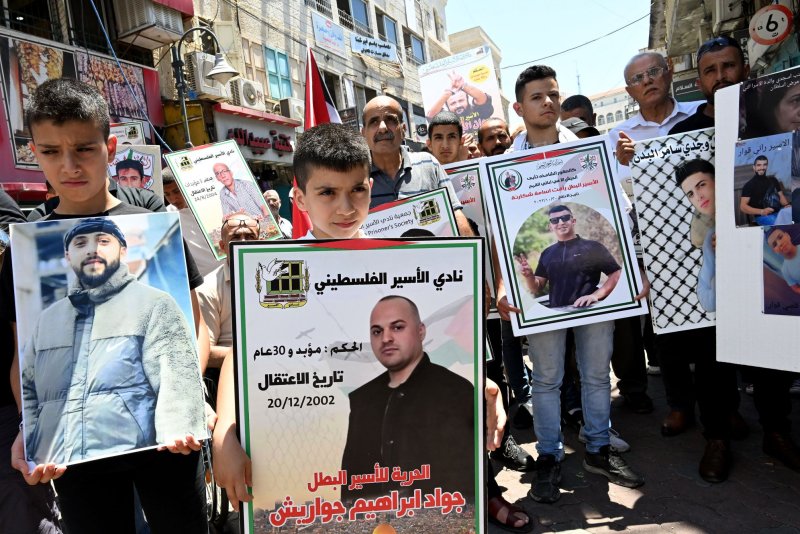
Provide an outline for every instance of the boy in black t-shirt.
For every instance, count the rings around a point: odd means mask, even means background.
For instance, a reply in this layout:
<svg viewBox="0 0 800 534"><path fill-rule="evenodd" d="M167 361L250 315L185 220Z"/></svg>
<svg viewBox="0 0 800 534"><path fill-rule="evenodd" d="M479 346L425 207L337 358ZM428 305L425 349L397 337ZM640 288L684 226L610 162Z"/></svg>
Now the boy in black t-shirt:
<svg viewBox="0 0 800 534"><path fill-rule="evenodd" d="M11 465L21 472L29 484L48 483L53 479L59 498L64 526L71 532L134 532L133 491L137 491L152 532L207 532L203 468L199 451L200 444L193 435L160 447L177 454L148 450L67 467L51 464L39 465L30 470L24 458L21 432L12 446ZM59 204L46 220L146 213L147 209L123 203L108 191L108 165L115 155L116 138L110 134L108 107L100 94L90 85L71 79L48 80L35 91L26 110L26 117L32 137L31 147L46 178L59 196ZM203 281L187 251L187 264L195 323L199 339L201 369L205 368L209 350L207 329L200 316L194 289ZM10 255L6 253L0 288L0 320L16 323ZM15 347L12 376L19 375L18 353ZM16 402L20 404L18 383L12 382Z"/></svg>

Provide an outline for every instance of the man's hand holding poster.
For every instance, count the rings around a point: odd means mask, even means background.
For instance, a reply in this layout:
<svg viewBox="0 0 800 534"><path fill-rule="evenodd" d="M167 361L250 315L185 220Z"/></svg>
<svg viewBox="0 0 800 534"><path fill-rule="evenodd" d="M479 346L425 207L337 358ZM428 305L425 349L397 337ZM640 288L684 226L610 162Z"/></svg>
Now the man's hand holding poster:
<svg viewBox="0 0 800 534"><path fill-rule="evenodd" d="M512 327L517 335L549 331L647 313L646 302L635 299L643 289L634 253L627 215L622 209L621 192L609 165L609 156L604 142L587 140L502 155L482 160L481 178L509 302L523 312L512 315Z"/></svg>
<svg viewBox="0 0 800 534"><path fill-rule="evenodd" d="M244 505L242 516L243 533L268 533L310 526L318 532L346 533L366 525L387 523L399 533L434 532L440 533L483 532L481 510L485 456L483 452L483 278L481 241L472 237L428 240L365 240L232 244L232 274L236 339L237 423L241 444L252 460L253 501Z"/></svg>

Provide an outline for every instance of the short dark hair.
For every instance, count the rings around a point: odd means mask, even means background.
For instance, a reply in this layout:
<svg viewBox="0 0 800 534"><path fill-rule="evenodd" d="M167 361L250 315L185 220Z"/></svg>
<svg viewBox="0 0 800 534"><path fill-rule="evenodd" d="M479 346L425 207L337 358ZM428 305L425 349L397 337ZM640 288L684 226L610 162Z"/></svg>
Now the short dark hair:
<svg viewBox="0 0 800 534"><path fill-rule="evenodd" d="M550 215L553 213L562 211L566 211L572 214L572 210L568 207L564 205L555 205L551 207L548 210L547 214Z"/></svg>
<svg viewBox="0 0 800 534"><path fill-rule="evenodd" d="M561 109L564 111L571 111L577 108L582 108L588 110L590 115L593 114L593 106L589 98L583 95L577 94L579 95L573 95L565 99L561 104Z"/></svg>
<svg viewBox="0 0 800 534"><path fill-rule="evenodd" d="M26 107L25 112L27 126L32 135L32 125L46 121L51 121L56 125L61 125L68 121L91 122L102 132L104 139L108 139L110 132L110 121L108 104L96 88L89 84L70 78L59 78L46 81L35 90Z"/></svg>
<svg viewBox="0 0 800 534"><path fill-rule="evenodd" d="M502 123L505 127L506 134L510 137L510 132L507 124L504 119L496 117L489 117L482 122L481 125L477 131L477 138L478 144L481 144L483 140L483 136L482 132L483 126L490 122L498 122Z"/></svg>
<svg viewBox="0 0 800 534"><path fill-rule="evenodd" d="M720 50L724 48L731 47L735 48L743 65L745 61L744 53L739 41L728 36L718 36L704 42L697 50L696 61L699 72L699 66L700 60L706 53Z"/></svg>
<svg viewBox="0 0 800 534"><path fill-rule="evenodd" d="M417 305L413 301L406 297L399 295L389 295L380 299L375 305L385 301L399 299L404 301L409 304L416 319L421 323L422 323L421 317Z"/></svg>
<svg viewBox="0 0 800 534"><path fill-rule="evenodd" d="M760 155L756 157L753 164L754 164L759 161L769 161L766 155Z"/></svg>
<svg viewBox="0 0 800 534"><path fill-rule="evenodd" d="M116 163L116 170L118 175L120 170L128 169L132 169L136 170L139 174L141 178L145 177L143 165L141 161L134 159L123 159Z"/></svg>
<svg viewBox="0 0 800 534"><path fill-rule="evenodd" d="M299 136L293 159L293 169L297 184L301 191L305 192L310 175L313 169L328 169L340 172L346 172L358 167L363 167L368 174L370 162L370 151L365 139L351 127L335 123L319 124L307 130Z"/></svg>
<svg viewBox="0 0 800 534"><path fill-rule="evenodd" d="M701 159L695 159L684 162L675 168L675 177L677 185L679 186L690 176L699 173L703 173L711 175L713 178L715 175L715 168L709 161Z"/></svg>
<svg viewBox="0 0 800 534"><path fill-rule="evenodd" d="M165 185L169 184L176 183L175 177L172 171L169 167L163 167L161 173L162 180L162 184Z"/></svg>
<svg viewBox="0 0 800 534"><path fill-rule="evenodd" d="M439 111L431 120L428 126L428 137L432 139L433 131L435 126L457 126L459 138L463 135L463 128L460 120L456 114L450 111Z"/></svg>
<svg viewBox="0 0 800 534"><path fill-rule="evenodd" d="M517 102L521 102L522 98L522 93L527 83L538 80L548 78L556 79L556 74L555 70L548 66L542 65L534 65L527 68L520 73L515 84L515 93Z"/></svg>

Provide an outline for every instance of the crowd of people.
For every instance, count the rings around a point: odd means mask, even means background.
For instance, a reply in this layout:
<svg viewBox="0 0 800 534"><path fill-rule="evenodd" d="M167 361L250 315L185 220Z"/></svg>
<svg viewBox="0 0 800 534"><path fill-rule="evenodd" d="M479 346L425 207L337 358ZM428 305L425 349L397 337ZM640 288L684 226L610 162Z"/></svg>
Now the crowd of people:
<svg viewBox="0 0 800 534"><path fill-rule="evenodd" d="M523 509L505 500L493 476L500 467L522 472L536 471L528 496L537 503L550 504L560 499L561 463L565 460L563 428L575 427L586 447L582 468L621 486L636 488L646 481L622 454L630 447L611 426L611 369L626 407L639 414L651 413L655 408L647 392L648 372L662 374L669 411L660 430L667 438L684 432L698 412L706 440L705 451L698 451L698 475L713 484L727 480L731 469L731 440L742 439L750 431L739 413L738 372L751 384L763 434L763 452L800 472L800 451L790 435L792 373L762 368L740 368L716 361L714 327L654 336L647 317L602 322L515 338L510 315L522 311L509 303L503 278L494 279L499 319L487 321L486 334L497 358L487 363L487 516L490 522L510 532L530 532L537 521ZM444 110L429 119L427 150L416 152L404 144L406 129L400 104L389 96L376 96L364 106L361 133L343 125L319 125L301 135L295 152L293 201L314 225L304 239L364 237L360 229L371 207L443 187L448 191L460 235L475 235L442 164L562 143L597 135L590 99L578 94L562 101L555 70L539 64L525 69L516 81L514 109L525 126L514 136L503 119L491 118L481 124L475 143L464 137L459 116ZM46 462L31 468L24 456L20 423L19 364L14 330L16 321L11 256L6 251L0 281L2 356L12 374L1 390L0 454L10 460L0 463L0 520L6 532L68 532L141 531L146 521L151 532L207 532L201 444L191 434L154 449L68 467ZM54 220L164 211L164 203L151 192L110 181L106 171L117 147L109 133L108 106L94 88L73 80L57 79L40 85L25 111L33 137L31 146L55 196L31 212L27 220ZM230 274L228 263L216 261L171 172L163 171L164 199L181 216L201 369L218 384L215 413L209 413L215 477L235 508L251 499L251 463L236 436ZM610 132L606 141L616 157L619 180L627 178L636 141L714 126L714 91L746 80L749 72L737 40L719 37L702 44L697 55L699 85L706 102L681 103L670 96L671 70L664 56L650 51L633 56L623 71L628 92L640 111ZM545 250L538 266L520 265L531 293L548 283L551 299L579 307L602 301L613 289L621 268L606 249L575 234L575 215L567 205L553 205L547 213L558 254ZM386 323L402 322L407 332L381 328L374 343L395 335L404 349L400 364L387 365L387 384L375 383L378 401L392 390L433 371L421 347L425 329L413 305L396 296ZM702 306L713 310L714 166L687 167L677 170L676 182L704 218L699 243L705 254ZM232 241L259 240L259 218L239 211L225 214L219 246L224 253ZM771 215L761 201L766 162L756 161L748 194L742 196L741 211L756 216ZM598 272L564 272L564 257L589 253L605 258ZM285 239L292 235L291 222L280 217L280 195L271 189L262 194ZM3 224L26 220L12 200L0 191ZM508 428L536 434L536 459L518 445ZM366 467L381 460L381 447L357 457ZM230 189L237 182L224 164L214 173ZM642 265L643 289L636 299L648 298L649 284ZM791 204L781 191L774 192L781 208ZM81 355L81 347L65 347L65 354ZM387 417L372 405L373 419ZM455 84L450 96L469 89Z"/></svg>

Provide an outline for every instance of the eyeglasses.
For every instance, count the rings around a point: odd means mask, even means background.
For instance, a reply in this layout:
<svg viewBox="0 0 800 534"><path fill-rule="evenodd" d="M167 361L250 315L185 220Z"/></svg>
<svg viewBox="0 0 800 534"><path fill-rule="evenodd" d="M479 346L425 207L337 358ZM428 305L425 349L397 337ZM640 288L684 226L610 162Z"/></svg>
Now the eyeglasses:
<svg viewBox="0 0 800 534"><path fill-rule="evenodd" d="M229 174L232 172L228 169L225 170L217 171L214 172L215 177L218 177L223 174Z"/></svg>
<svg viewBox="0 0 800 534"><path fill-rule="evenodd" d="M696 57L696 62L698 63L703 55L709 52L728 47L735 47L741 54L742 51L740 43L731 37L725 36L718 36L703 43L698 50Z"/></svg>
<svg viewBox="0 0 800 534"><path fill-rule="evenodd" d="M627 81L628 86L637 86L644 82L646 76L653 80L661 76L665 69L664 67L656 66L652 67L645 71L634 75Z"/></svg>
<svg viewBox="0 0 800 534"><path fill-rule="evenodd" d="M227 225L232 227L239 228L258 228L259 226L258 221L251 219L228 219L223 222L223 226Z"/></svg>
<svg viewBox="0 0 800 534"><path fill-rule="evenodd" d="M565 215L554 217L549 218L549 222L554 225L558 224L559 220L561 222L570 222L573 218L572 214L565 214Z"/></svg>

